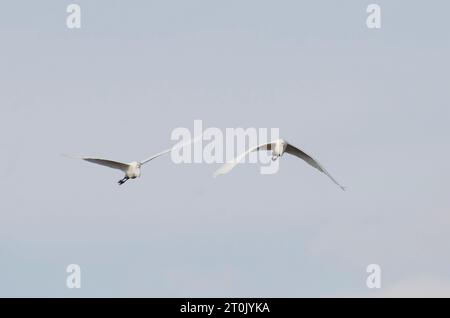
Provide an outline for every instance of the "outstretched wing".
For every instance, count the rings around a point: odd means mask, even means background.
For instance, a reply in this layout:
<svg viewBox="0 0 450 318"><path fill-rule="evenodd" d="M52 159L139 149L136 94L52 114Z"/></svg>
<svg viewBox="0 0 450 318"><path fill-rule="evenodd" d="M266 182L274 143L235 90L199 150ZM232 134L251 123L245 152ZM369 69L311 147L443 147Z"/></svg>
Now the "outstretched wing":
<svg viewBox="0 0 450 318"><path fill-rule="evenodd" d="M154 159L163 155L171 152L171 151L180 149L195 142L199 140L203 135L200 135L195 138L188 141L180 145L176 145L168 149L154 155L142 161L141 160L141 165L142 165Z"/></svg>
<svg viewBox="0 0 450 318"><path fill-rule="evenodd" d="M86 161L104 166L111 168L120 170L126 172L126 171L129 167L129 165L125 163L109 160L104 159L92 158L88 158L82 157L81 159Z"/></svg>
<svg viewBox="0 0 450 318"><path fill-rule="evenodd" d="M345 187L344 187L337 182L327 171L320 163L309 155L304 152L303 151L288 143L285 152L298 157L302 159L310 165L326 175L337 185L343 190L345 190Z"/></svg>
<svg viewBox="0 0 450 318"><path fill-rule="evenodd" d="M254 151L265 150L271 150L272 148L273 142L269 142L271 143L262 144L256 147L250 149L235 158L233 161L227 162L220 167L220 168L215 171L214 176L215 177L220 176L218 175L223 175L229 172L246 156L250 153Z"/></svg>

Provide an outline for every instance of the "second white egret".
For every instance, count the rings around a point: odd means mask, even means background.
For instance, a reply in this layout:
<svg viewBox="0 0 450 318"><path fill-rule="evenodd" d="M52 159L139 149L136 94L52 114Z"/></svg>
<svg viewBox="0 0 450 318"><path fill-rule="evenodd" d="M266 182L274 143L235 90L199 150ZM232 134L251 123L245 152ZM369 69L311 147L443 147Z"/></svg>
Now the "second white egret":
<svg viewBox="0 0 450 318"><path fill-rule="evenodd" d="M268 151L272 151L272 160L274 161L281 157L285 152L300 158L329 177L331 180L343 190L346 189L336 181L319 162L301 150L282 139L279 139L274 141L257 146L248 150L237 157L232 161L226 163L219 168L214 174L214 176L222 175L227 173L231 171L239 162L243 160L245 156L254 151L260 151L264 150Z"/></svg>

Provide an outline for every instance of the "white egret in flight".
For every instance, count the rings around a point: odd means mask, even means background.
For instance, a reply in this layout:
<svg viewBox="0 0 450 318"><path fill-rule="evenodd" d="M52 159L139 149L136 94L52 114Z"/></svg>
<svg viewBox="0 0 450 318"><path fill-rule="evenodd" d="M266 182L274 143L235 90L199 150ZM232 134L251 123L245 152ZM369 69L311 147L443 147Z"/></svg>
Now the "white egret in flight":
<svg viewBox="0 0 450 318"><path fill-rule="evenodd" d="M319 162L301 150L282 139L279 139L268 143L262 144L256 147L250 149L238 156L232 161L226 163L221 166L214 174L214 176L217 176L225 174L229 172L245 157L250 153L254 151L260 151L264 150L268 151L272 151L272 160L274 161L281 157L284 153L288 153L295 156L300 158L306 162L310 165L326 175L337 185L343 190L346 189L336 181Z"/></svg>
<svg viewBox="0 0 450 318"><path fill-rule="evenodd" d="M158 153L140 162L136 161L129 163L125 163L106 159L87 157L80 157L79 159L111 168L119 170L125 173L125 177L117 182L120 186L130 179L134 179L141 176L141 169L142 165L146 164L154 159L170 152L178 150L195 142L199 140L203 136L201 135L187 142L180 145L176 145L171 148Z"/></svg>

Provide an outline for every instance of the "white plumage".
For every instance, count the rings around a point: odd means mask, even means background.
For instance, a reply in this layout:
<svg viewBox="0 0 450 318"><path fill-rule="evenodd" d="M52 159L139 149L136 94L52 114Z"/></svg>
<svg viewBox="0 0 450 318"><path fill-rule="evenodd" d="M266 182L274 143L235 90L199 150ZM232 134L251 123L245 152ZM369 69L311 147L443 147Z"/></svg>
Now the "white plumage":
<svg viewBox="0 0 450 318"><path fill-rule="evenodd" d="M141 167L152 160L170 152L178 150L195 142L199 140L203 136L199 136L185 143L173 147L158 153L146 159L139 162L135 161L130 163L125 163L106 159L86 157L81 157L77 158L89 162L115 169L119 170L125 173L125 177L117 182L120 186L130 179L134 179L141 176Z"/></svg>
<svg viewBox="0 0 450 318"><path fill-rule="evenodd" d="M219 168L214 174L214 176L217 176L225 174L229 172L241 161L250 153L254 151L262 151L260 150L272 151L272 160L275 160L283 155L285 152L295 156L302 159L310 165L317 169L321 172L328 176L331 180L343 190L346 189L336 181L319 162L312 157L301 150L282 139L279 139L268 143L262 144L256 147L250 149L238 156L232 161L226 163Z"/></svg>

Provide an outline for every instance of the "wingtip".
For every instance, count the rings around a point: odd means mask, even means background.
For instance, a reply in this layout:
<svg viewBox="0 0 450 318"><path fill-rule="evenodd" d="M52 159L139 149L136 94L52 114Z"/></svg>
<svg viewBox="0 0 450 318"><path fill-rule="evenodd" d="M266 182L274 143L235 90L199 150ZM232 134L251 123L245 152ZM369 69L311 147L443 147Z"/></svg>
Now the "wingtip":
<svg viewBox="0 0 450 318"><path fill-rule="evenodd" d="M227 174L227 173L231 170L227 169L226 163L224 166L222 166L214 172L213 176L216 178L216 177Z"/></svg>
<svg viewBox="0 0 450 318"><path fill-rule="evenodd" d="M70 159L85 160L89 159L88 157L78 156L71 155L67 154L61 154L62 156Z"/></svg>

